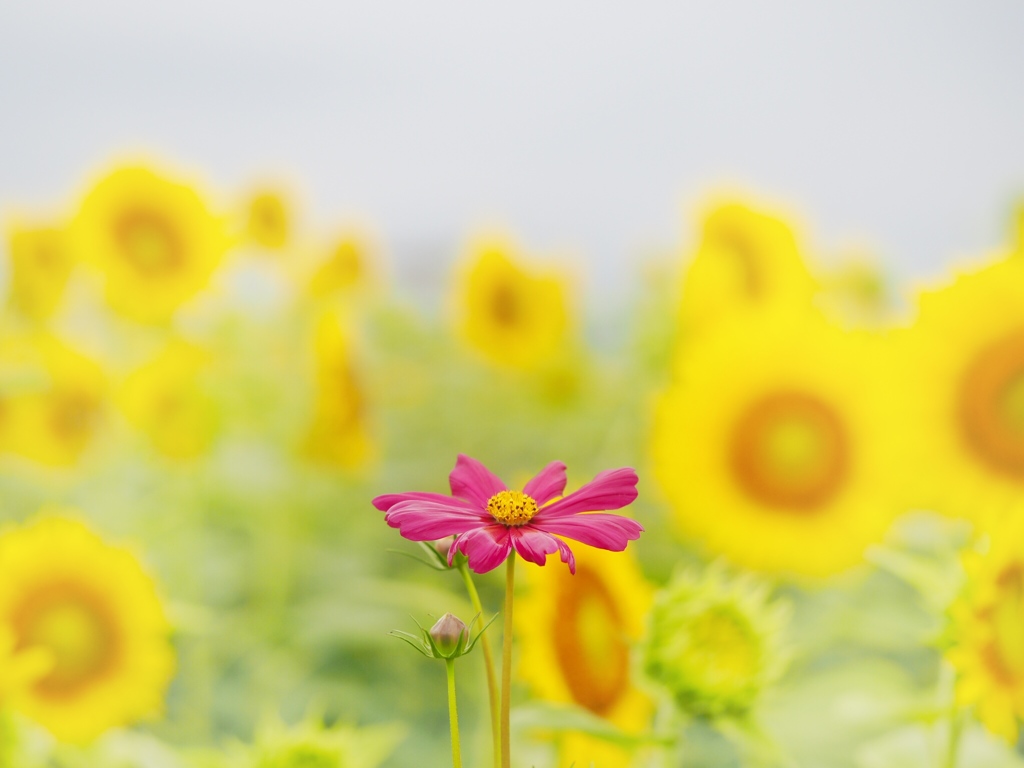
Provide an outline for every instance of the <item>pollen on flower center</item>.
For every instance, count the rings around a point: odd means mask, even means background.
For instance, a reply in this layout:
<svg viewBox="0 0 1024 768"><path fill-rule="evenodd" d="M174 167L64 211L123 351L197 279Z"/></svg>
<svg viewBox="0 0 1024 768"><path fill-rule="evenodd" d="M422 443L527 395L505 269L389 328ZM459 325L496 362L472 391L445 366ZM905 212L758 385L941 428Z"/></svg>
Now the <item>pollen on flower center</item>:
<svg viewBox="0 0 1024 768"><path fill-rule="evenodd" d="M494 495L488 500L487 511L499 522L508 526L522 526L531 520L538 510L538 505L533 498L519 491L504 490Z"/></svg>

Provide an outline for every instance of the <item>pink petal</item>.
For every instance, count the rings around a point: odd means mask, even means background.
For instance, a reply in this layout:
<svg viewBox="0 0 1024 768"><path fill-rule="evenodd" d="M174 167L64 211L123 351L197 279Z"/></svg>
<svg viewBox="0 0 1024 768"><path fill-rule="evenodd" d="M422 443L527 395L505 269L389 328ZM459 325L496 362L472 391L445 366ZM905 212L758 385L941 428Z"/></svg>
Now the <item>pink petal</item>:
<svg viewBox="0 0 1024 768"><path fill-rule="evenodd" d="M567 482L566 473L566 465L558 461L550 463L539 473L527 483L523 490L525 494L533 498L540 506L563 494Z"/></svg>
<svg viewBox="0 0 1024 768"><path fill-rule="evenodd" d="M576 570L575 563L575 558L570 548L560 539L554 539L558 545L562 562L567 563L571 574L574 575Z"/></svg>
<svg viewBox="0 0 1024 768"><path fill-rule="evenodd" d="M485 509L490 498L500 491L507 489L504 483L492 473L480 462L463 454L459 454L456 465L449 477L452 495L459 497L473 503L481 509Z"/></svg>
<svg viewBox="0 0 1024 768"><path fill-rule="evenodd" d="M448 495L424 492L406 492L408 493L387 494L379 496L373 499L372 503L378 510L387 511L396 504L403 501L417 500L422 501L431 501L445 504L455 507L460 507L464 506L467 510L476 508L467 502Z"/></svg>
<svg viewBox="0 0 1024 768"><path fill-rule="evenodd" d="M593 480L576 491L560 499L541 509L531 522L536 523L582 512L602 511L622 508L633 502L637 497L636 485L638 481L637 473L631 468L622 468L600 472Z"/></svg>
<svg viewBox="0 0 1024 768"><path fill-rule="evenodd" d="M514 527L509 529L512 545L519 554L526 560L541 566L545 565L547 556L559 550L557 539L549 534L528 526Z"/></svg>
<svg viewBox="0 0 1024 768"><path fill-rule="evenodd" d="M636 540L645 529L635 521L619 515L598 514L583 514L565 517L558 517L538 522L536 515L529 525L545 532L566 537L597 548L614 551L623 551L629 541Z"/></svg>
<svg viewBox="0 0 1024 768"><path fill-rule="evenodd" d="M469 511L461 507L431 501L409 500L393 505L384 517L389 526L399 529L402 536L413 541L430 541L452 535L457 535L493 522L493 518L485 513Z"/></svg>
<svg viewBox="0 0 1024 768"><path fill-rule="evenodd" d="M458 538L455 547L459 551L463 552L468 558L469 567L476 573L484 573L494 569L506 560L512 548L511 538L508 533L509 529L502 525L495 524L482 527L469 531Z"/></svg>

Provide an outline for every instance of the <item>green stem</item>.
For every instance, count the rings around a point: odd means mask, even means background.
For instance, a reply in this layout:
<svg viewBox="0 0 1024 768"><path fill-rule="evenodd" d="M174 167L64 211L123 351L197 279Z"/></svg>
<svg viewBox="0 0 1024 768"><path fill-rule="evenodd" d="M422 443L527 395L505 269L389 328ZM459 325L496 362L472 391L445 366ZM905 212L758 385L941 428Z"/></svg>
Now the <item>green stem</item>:
<svg viewBox="0 0 1024 768"><path fill-rule="evenodd" d="M513 612L514 572L516 553L511 551L506 562L506 587L504 619L502 673L501 710L501 768L511 768L510 729L511 681Z"/></svg>
<svg viewBox="0 0 1024 768"><path fill-rule="evenodd" d="M964 719L959 711L955 709L950 713L949 728L949 734L946 754L943 764L943 768L955 768L958 761L959 746L964 724Z"/></svg>
<svg viewBox="0 0 1024 768"><path fill-rule="evenodd" d="M488 637L485 632L480 638L485 666L489 700L492 740L493 762L494 768L498 768L501 764L501 747L499 709L499 694L493 659L492 651ZM474 610L483 619L483 608L477 591L473 582L466 561L461 561L458 567L463 579Z"/></svg>
<svg viewBox="0 0 1024 768"><path fill-rule="evenodd" d="M447 659L446 663L449 711L453 764L454 768L462 768L461 750L456 699L455 676L455 659Z"/></svg>

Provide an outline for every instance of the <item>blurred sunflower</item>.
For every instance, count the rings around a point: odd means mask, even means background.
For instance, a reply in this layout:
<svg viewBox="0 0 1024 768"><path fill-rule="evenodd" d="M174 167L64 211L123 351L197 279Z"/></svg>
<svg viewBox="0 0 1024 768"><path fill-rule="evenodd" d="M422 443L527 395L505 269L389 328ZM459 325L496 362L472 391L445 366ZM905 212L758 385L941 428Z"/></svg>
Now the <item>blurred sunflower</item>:
<svg viewBox="0 0 1024 768"><path fill-rule="evenodd" d="M780 655L779 636L787 618L788 609L784 603L769 601L767 587L754 582L749 575L730 578L720 566L714 565L702 575L682 574L657 594L649 622L649 631L644 652L644 668L649 677L669 691L682 711L692 716L712 719L724 717L746 718L765 688L780 675L784 658Z"/></svg>
<svg viewBox="0 0 1024 768"><path fill-rule="evenodd" d="M894 424L899 424L898 382L887 377L889 349L868 335L847 333L823 321L816 313L772 312L748 317L694 340L680 355L675 382L661 400L655 416L653 448L656 475L672 503L679 528L735 562L756 569L819 576L836 573L860 561L867 545L881 539L900 505L892 482L900 454L894 442Z"/></svg>
<svg viewBox="0 0 1024 768"><path fill-rule="evenodd" d="M0 429L5 439L0 440L7 450L39 463L52 466L70 466L77 463L92 442L98 430L105 406L107 379L100 365L49 334L39 333L5 340L0 346L0 357L10 392L0 405Z"/></svg>
<svg viewBox="0 0 1024 768"><path fill-rule="evenodd" d="M213 401L201 385L200 376L209 363L209 355L203 348L176 338L170 342L156 357L129 375L122 385L119 395L119 404L128 421L144 433L158 452L172 459L191 459L206 453L217 433L217 414Z"/></svg>
<svg viewBox="0 0 1024 768"><path fill-rule="evenodd" d="M921 471L913 473L928 484L920 488L921 503L952 514L980 519L1002 512L1024 494L1024 258L1008 258L957 279L952 285L920 295L918 321L905 339L905 349L917 395L910 416L913 420Z"/></svg>
<svg viewBox="0 0 1024 768"><path fill-rule="evenodd" d="M568 311L564 283L556 276L531 274L516 264L516 249L507 242L493 238L477 242L472 248L470 261L460 280L457 301L460 332L469 345L495 364L516 368L534 370L554 359L564 349L568 333Z"/></svg>
<svg viewBox="0 0 1024 768"><path fill-rule="evenodd" d="M328 258L317 267L309 281L307 291L313 299L322 299L351 290L364 283L368 276L370 264L373 258L373 247L367 237L351 231L339 237L330 250Z"/></svg>
<svg viewBox="0 0 1024 768"><path fill-rule="evenodd" d="M281 192L270 189L261 189L250 197L247 207L245 232L248 240L264 248L279 251L289 243L292 226L292 214L287 199Z"/></svg>
<svg viewBox="0 0 1024 768"><path fill-rule="evenodd" d="M515 621L520 643L520 676L541 700L577 705L605 719L626 733L639 734L649 727L653 709L651 701L633 682L630 659L632 646L640 639L652 597L652 589L643 577L633 556L629 552L615 553L583 547L576 556L577 571L573 577L565 568L537 568L525 572L528 590L516 608ZM559 739L559 766L595 764L605 768L630 765L631 754L622 747L586 734L566 733Z"/></svg>
<svg viewBox="0 0 1024 768"><path fill-rule="evenodd" d="M148 168L135 166L117 168L98 182L83 199L72 229L76 245L85 259L97 266L104 275L107 300L116 311L138 322L157 323L167 321L179 307L202 290L221 261L229 245L225 222L212 214L197 190L181 182L169 179Z"/></svg>
<svg viewBox="0 0 1024 768"><path fill-rule="evenodd" d="M39 321L48 319L54 315L64 294L75 260L64 229L54 227L32 227L20 225L9 230L8 236L11 264L10 287L10 304L19 314L29 319Z"/></svg>
<svg viewBox="0 0 1024 768"><path fill-rule="evenodd" d="M681 320L684 329L702 329L729 316L738 310L775 305L795 307L808 305L812 302L817 286L802 258L792 227L781 218L755 209L742 202L730 201L713 206L704 217L700 242L685 272L682 291Z"/></svg>
<svg viewBox="0 0 1024 768"><path fill-rule="evenodd" d="M950 645L945 655L956 671L956 696L958 705L974 707L979 720L991 731L1013 744L1017 742L1019 721L1024 717L1024 513L1006 521L989 538L988 552L969 552L964 561L967 580L964 592L951 608Z"/></svg>
<svg viewBox="0 0 1024 768"><path fill-rule="evenodd" d="M306 455L316 461L346 468L354 468L365 462L372 452L372 442L369 432L366 394L354 364L351 346L338 315L326 312L317 323L314 337L315 373L316 391L314 403L313 422L307 434L304 447Z"/></svg>
<svg viewBox="0 0 1024 768"><path fill-rule="evenodd" d="M50 663L48 669L14 705L25 715L46 727L61 741L87 742L109 729L158 712L174 669L174 654L168 639L170 629L152 580L130 551L108 545L80 523L57 517L43 517L20 528L11 528L0 534L0 626L13 634L16 653L30 649L46 652Z"/></svg>
<svg viewBox="0 0 1024 768"><path fill-rule="evenodd" d="M51 670L53 663L50 653L40 648L16 648L16 638L8 627L0 626L0 713L13 706L25 696L32 686Z"/></svg>

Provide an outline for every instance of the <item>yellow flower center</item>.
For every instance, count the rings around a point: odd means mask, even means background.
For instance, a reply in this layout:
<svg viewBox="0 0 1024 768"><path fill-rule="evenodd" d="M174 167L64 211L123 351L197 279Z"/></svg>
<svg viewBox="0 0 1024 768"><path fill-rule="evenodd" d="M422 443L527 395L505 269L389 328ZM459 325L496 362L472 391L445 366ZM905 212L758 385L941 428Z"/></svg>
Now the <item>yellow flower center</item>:
<svg viewBox="0 0 1024 768"><path fill-rule="evenodd" d="M513 328L521 324L524 312L520 296L515 286L508 281L500 281L494 287L491 297L491 310L494 321L499 326L505 328Z"/></svg>
<svg viewBox="0 0 1024 768"><path fill-rule="evenodd" d="M529 522L538 511L538 505L533 498L519 491L504 490L496 494L489 499L487 506L488 512L499 522L508 526L521 526Z"/></svg>
<svg viewBox="0 0 1024 768"><path fill-rule="evenodd" d="M841 488L849 469L850 458L844 425L832 406L813 394L795 391L782 391L765 396L751 405L737 422L732 436L731 457L732 468L741 487L753 499L768 506L794 513L813 513L828 503Z"/></svg>
<svg viewBox="0 0 1024 768"><path fill-rule="evenodd" d="M1024 481L1024 329L1020 329L984 348L969 365L961 381L959 396L959 419L962 435L970 449L992 469L1014 480Z"/></svg>
<svg viewBox="0 0 1024 768"><path fill-rule="evenodd" d="M115 664L119 653L119 634L112 616L100 597L72 583L55 583L44 586L29 594L13 616L13 623L18 649L39 649L48 653L52 661L51 670L36 683L39 694L56 697L73 695L102 675Z"/></svg>
<svg viewBox="0 0 1024 768"><path fill-rule="evenodd" d="M126 212L116 222L114 232L115 238L128 262L139 272L148 277L158 277L173 273L180 265L182 258L182 246L178 234L164 216L155 211L144 209L134 209Z"/></svg>
<svg viewBox="0 0 1024 768"><path fill-rule="evenodd" d="M572 579L565 581L552 631L555 654L566 685L574 701L598 715L607 715L629 689L629 652L623 618L606 585L595 573L581 568Z"/></svg>

